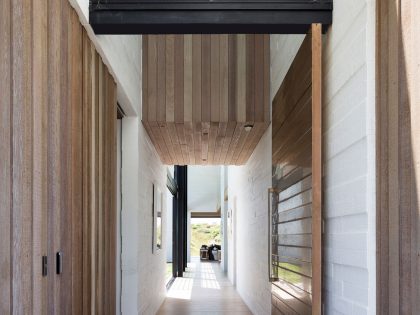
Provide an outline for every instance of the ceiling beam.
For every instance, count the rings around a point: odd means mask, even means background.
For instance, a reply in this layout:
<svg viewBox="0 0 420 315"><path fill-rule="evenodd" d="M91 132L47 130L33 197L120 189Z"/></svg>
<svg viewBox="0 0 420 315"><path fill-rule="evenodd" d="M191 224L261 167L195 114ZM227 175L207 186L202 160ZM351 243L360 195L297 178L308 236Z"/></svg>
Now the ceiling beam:
<svg viewBox="0 0 420 315"><path fill-rule="evenodd" d="M332 22L332 0L298 0L292 1L276 0L272 1L226 0L205 1L201 0L190 1L182 0L159 0L155 1L137 0L126 0L122 1L112 0L105 2L98 0L92 0L90 7L90 23L96 34L228 34L236 34L245 33L262 34L266 33L277 34L306 34L312 23L321 23L325 31Z"/></svg>

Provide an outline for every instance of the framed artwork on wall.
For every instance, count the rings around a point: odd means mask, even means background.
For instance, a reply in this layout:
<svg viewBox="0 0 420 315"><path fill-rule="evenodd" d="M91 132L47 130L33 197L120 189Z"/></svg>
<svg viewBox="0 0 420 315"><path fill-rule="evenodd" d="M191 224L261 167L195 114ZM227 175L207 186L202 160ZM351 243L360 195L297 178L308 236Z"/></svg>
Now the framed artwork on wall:
<svg viewBox="0 0 420 315"><path fill-rule="evenodd" d="M159 188L155 185L153 185L153 242L152 247L153 253L154 253L162 248L162 193Z"/></svg>

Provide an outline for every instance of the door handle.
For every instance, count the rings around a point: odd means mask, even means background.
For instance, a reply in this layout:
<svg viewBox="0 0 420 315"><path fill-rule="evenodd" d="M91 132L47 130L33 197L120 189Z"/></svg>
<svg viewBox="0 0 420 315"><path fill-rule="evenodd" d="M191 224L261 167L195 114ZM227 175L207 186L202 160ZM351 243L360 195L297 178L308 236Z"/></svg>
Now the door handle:
<svg viewBox="0 0 420 315"><path fill-rule="evenodd" d="M273 236L272 232L273 228L273 211L272 207L273 205L272 194L278 194L279 192L277 189L273 188L269 188L268 191L268 274L269 282L273 282L278 280L278 277L277 272L273 272L273 252L272 254L273 248Z"/></svg>
<svg viewBox="0 0 420 315"><path fill-rule="evenodd" d="M43 277L47 276L47 256L42 256L42 275Z"/></svg>
<svg viewBox="0 0 420 315"><path fill-rule="evenodd" d="M61 252L57 252L56 255L56 274L62 274L62 265L63 253Z"/></svg>

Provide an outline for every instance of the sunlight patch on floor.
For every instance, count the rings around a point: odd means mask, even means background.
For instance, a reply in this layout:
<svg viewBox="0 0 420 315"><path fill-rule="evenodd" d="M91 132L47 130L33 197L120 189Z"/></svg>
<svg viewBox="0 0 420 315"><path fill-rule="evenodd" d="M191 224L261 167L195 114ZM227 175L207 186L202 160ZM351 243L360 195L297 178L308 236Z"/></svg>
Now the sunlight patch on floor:
<svg viewBox="0 0 420 315"><path fill-rule="evenodd" d="M170 289L167 293L167 297L178 299L189 300L191 299L193 284L194 280L191 278L176 278Z"/></svg>

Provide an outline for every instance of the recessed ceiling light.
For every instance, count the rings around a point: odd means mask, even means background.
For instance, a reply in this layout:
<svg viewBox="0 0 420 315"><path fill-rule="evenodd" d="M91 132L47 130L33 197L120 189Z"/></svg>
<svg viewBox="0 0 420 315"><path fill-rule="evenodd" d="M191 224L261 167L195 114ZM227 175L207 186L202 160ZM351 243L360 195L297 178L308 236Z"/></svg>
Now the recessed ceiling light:
<svg viewBox="0 0 420 315"><path fill-rule="evenodd" d="M252 130L253 126L254 125L248 124L244 126L244 128L246 132L250 132Z"/></svg>

